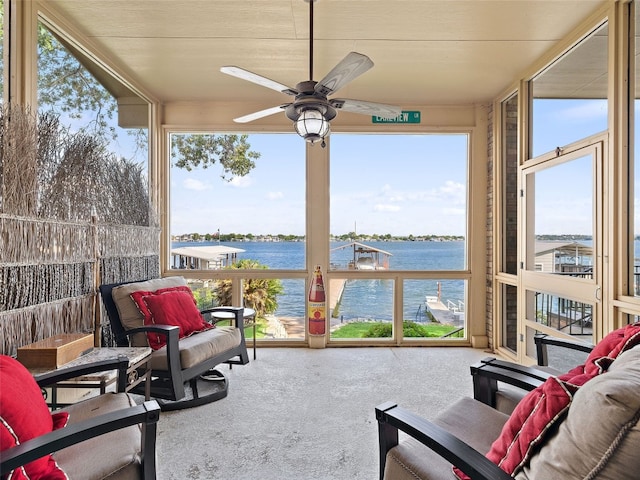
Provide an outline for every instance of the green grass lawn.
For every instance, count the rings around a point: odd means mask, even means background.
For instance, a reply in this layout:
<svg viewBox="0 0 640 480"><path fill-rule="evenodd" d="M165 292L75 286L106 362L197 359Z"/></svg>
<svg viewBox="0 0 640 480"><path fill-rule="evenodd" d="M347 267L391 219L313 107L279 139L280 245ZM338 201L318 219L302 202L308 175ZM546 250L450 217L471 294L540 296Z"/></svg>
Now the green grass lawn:
<svg viewBox="0 0 640 480"><path fill-rule="evenodd" d="M258 318L256 326L256 339L265 338L268 325L267 319L262 318ZM253 326L245 327L245 338L252 339L253 337Z"/></svg>
<svg viewBox="0 0 640 480"><path fill-rule="evenodd" d="M392 327L391 323L385 322L352 322L342 326L331 334L331 338L391 338L392 334ZM403 328L404 337L421 338L438 338L458 328L450 325L444 325L437 323L423 324L419 324L405 320ZM455 337L461 337L465 334L461 330Z"/></svg>
<svg viewBox="0 0 640 480"><path fill-rule="evenodd" d="M354 322L345 324L330 334L332 338L343 338L347 339L358 338L391 338L392 334L392 327L390 322ZM453 326L436 323L418 324L411 321L404 321L403 334L405 338L439 338L457 328ZM268 325L267 319L258 318L256 328L256 339L265 338ZM253 326L245 327L245 338L249 339L253 339ZM451 338L463 337L465 331L460 331ZM222 325L229 324L229 322L224 321L217 324Z"/></svg>

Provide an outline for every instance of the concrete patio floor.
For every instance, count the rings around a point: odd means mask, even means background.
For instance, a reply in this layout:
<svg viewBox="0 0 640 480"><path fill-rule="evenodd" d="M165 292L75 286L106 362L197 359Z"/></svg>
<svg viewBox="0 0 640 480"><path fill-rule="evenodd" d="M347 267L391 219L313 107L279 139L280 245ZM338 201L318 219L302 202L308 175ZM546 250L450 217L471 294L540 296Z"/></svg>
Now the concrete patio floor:
<svg viewBox="0 0 640 480"><path fill-rule="evenodd" d="M397 348L379 347L374 348L330 348L319 350L296 348L263 348L258 350L258 358L245 366L219 366L230 380L228 397L217 402L177 412L163 412L159 424L158 443L158 478L170 480L186 479L257 480L303 479L307 480L374 479L378 477L377 427L373 407L385 401L393 401L429 419L461 397L473 395L469 365L489 355L486 351L471 348L419 347Z"/></svg>

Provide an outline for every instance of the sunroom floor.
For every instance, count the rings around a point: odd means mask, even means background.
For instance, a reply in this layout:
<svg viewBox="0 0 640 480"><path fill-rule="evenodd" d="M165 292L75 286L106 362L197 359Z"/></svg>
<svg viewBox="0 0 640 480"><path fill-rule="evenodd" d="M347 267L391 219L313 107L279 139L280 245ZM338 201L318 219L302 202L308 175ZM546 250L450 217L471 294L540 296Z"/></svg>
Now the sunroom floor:
<svg viewBox="0 0 640 480"><path fill-rule="evenodd" d="M374 479L378 474L377 429L373 407L385 401L393 401L429 419L461 397L473 395L469 365L489 355L484 350L467 348L432 347L378 348L338 348L316 349L292 348L260 348L256 360L245 366L220 366L230 379L229 394L225 399L195 408L173 412L163 412L159 423L158 446L158 478L169 480L175 479L268 480L303 479L307 480Z"/></svg>

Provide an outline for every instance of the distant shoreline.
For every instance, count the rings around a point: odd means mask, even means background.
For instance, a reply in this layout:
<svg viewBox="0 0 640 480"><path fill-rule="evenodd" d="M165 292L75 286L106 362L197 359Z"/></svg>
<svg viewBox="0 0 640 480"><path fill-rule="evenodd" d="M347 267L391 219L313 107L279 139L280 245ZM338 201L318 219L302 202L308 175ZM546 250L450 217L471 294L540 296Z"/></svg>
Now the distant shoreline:
<svg viewBox="0 0 640 480"><path fill-rule="evenodd" d="M176 243L207 242L279 242L302 242L306 241L306 236L279 234L275 235L267 234L221 234L216 232L212 234L191 233L171 236L171 241ZM452 242L465 241L465 237L458 235L419 235L395 236L388 234L382 235L374 234L372 235L361 235L351 236L343 235L330 237L331 242L412 242ZM536 240L555 241L580 241L591 240L592 236L577 234L552 235L542 234L536 236ZM640 240L640 236L636 236L636 240Z"/></svg>
<svg viewBox="0 0 640 480"><path fill-rule="evenodd" d="M171 241L175 243L193 243L216 242L218 241L227 243L234 242L305 242L306 236L282 235L245 235L233 234L227 235L221 234L219 241L217 235L185 234L187 235L172 235ZM364 236L352 238L330 237L330 242L351 242L355 241L362 242L450 242L465 241L465 237L461 236L445 235L428 235L426 236Z"/></svg>

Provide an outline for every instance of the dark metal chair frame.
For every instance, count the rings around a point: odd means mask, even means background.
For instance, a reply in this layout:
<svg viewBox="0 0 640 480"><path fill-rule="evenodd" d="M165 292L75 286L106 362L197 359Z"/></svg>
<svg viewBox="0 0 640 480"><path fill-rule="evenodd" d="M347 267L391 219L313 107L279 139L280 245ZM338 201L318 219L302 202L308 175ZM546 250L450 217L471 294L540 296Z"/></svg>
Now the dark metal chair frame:
<svg viewBox="0 0 640 480"><path fill-rule="evenodd" d="M387 453L399 443L398 432L402 431L414 438L460 469L474 480L505 480L513 478L473 448L444 429L403 408L392 402L385 402L374 409L378 425L380 469L380 480L383 480ZM495 408L496 393L499 381L531 392L553 374L533 367L528 367L490 357L488 357L470 366L473 383L474 399ZM548 366L547 345L559 346L588 353L593 349L592 345L560 339L537 333L535 341L539 366Z"/></svg>
<svg viewBox="0 0 640 480"><path fill-rule="evenodd" d="M37 459L83 441L131 426L140 424L142 428L141 455L142 478L149 480L156 480L156 437L160 408L157 402L152 400L135 406L105 414L73 424L25 442L1 453L0 475L5 475L19 467ZM80 376L102 371L118 370L117 392L124 392L127 380L128 358L121 357L116 360L106 360L55 371L35 377L36 381L41 388Z"/></svg>
<svg viewBox="0 0 640 480"><path fill-rule="evenodd" d="M110 320L110 326L118 346L129 346L129 337L136 333L156 332L166 337L167 370L152 370L150 390L151 397L156 398L163 411L175 410L197 406L219 400L226 397L228 392L228 380L224 374L214 368L221 363L243 365L249 363L249 358L245 344L243 307L216 307L200 311L204 315L213 311L226 311L234 314L234 326L240 330L241 341L238 346L208 358L202 362L192 367L183 369L180 362L179 339L179 327L162 325L145 326L129 330L125 330L121 323L119 314L112 296L112 289L118 286L133 282L118 283L101 285L100 290L102 301ZM198 388L198 382L202 380L202 376L206 376L207 380L215 379L219 380L218 389L206 395L200 395ZM144 382L134 388L134 392L144 394L145 387ZM191 387L192 394L191 398L186 398L185 383Z"/></svg>
<svg viewBox="0 0 640 480"><path fill-rule="evenodd" d="M590 353L593 349L594 345L550 336L546 334L541 334L539 333L534 336L534 341L536 346L537 364L540 366L548 366L548 360L547 345L556 346L586 353Z"/></svg>

